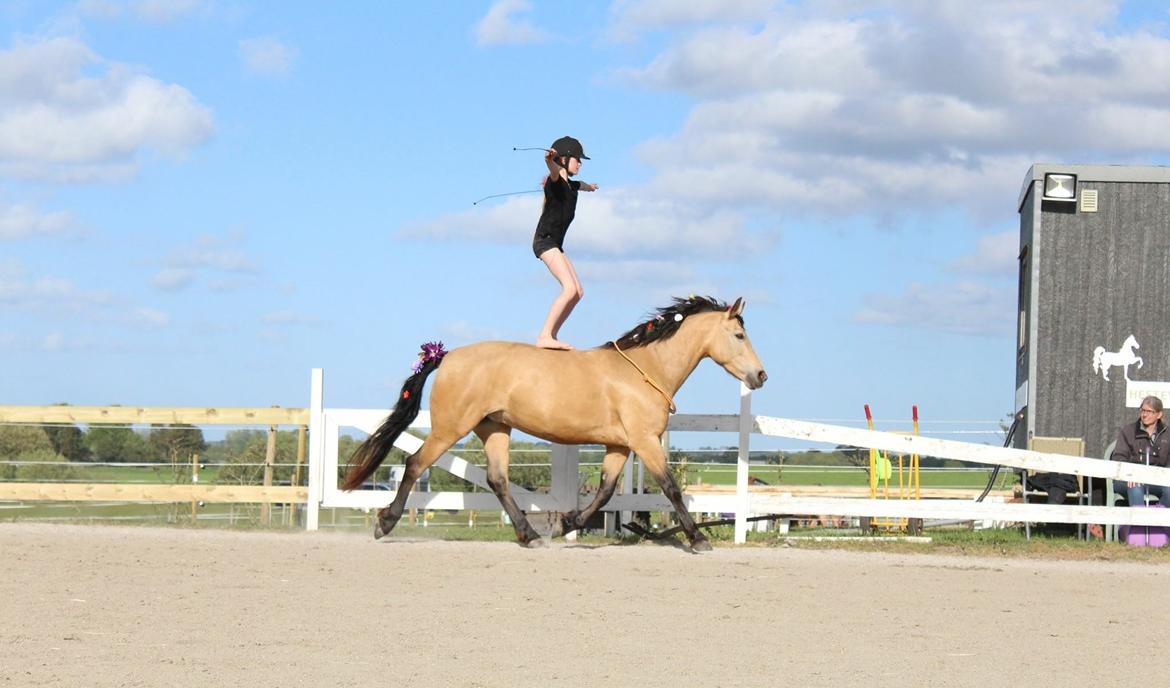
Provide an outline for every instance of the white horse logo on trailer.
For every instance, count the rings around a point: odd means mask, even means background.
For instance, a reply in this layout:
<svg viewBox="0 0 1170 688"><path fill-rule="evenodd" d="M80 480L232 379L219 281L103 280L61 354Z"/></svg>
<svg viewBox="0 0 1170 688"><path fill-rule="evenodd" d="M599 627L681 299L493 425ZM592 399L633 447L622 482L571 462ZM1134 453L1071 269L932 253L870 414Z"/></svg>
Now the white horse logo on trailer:
<svg viewBox="0 0 1170 688"><path fill-rule="evenodd" d="M1133 334L1126 338L1119 351L1115 352L1107 352L1103 346L1097 346L1093 353L1092 368L1094 372L1100 372L1104 380L1109 381L1108 368L1112 366L1122 366L1125 379L1129 382L1128 367L1135 362L1140 369L1143 365L1143 359L1135 353L1134 349L1141 348Z"/></svg>

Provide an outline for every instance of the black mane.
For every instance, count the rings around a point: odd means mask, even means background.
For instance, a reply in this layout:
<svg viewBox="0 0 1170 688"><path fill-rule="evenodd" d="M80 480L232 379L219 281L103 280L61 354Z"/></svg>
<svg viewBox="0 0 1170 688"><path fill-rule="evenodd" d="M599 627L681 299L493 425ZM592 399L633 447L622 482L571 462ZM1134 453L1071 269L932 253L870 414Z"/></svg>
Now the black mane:
<svg viewBox="0 0 1170 688"><path fill-rule="evenodd" d="M685 318L699 313L728 310L727 304L711 297L691 296L685 299L675 297L672 304L658 309L643 322L634 327L617 339L617 344L622 350L645 346L652 343L668 339L677 332ZM614 342L604 343L601 348L613 348Z"/></svg>

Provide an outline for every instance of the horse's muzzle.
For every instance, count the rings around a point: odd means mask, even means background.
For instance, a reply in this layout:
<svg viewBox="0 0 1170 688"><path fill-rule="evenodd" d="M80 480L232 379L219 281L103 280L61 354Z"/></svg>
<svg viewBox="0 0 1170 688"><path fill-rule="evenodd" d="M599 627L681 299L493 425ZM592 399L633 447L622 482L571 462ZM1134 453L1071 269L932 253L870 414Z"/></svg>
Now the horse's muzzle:
<svg viewBox="0 0 1170 688"><path fill-rule="evenodd" d="M746 381L749 388L753 390L758 389L763 386L763 385L767 379L767 373L763 370L758 370L756 373L749 375Z"/></svg>

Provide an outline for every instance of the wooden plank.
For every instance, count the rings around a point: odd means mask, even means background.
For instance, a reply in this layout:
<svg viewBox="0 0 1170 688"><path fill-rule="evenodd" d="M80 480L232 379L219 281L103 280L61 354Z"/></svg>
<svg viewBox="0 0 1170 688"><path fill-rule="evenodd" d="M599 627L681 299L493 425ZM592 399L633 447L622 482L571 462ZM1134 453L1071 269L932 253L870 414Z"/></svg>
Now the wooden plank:
<svg viewBox="0 0 1170 688"><path fill-rule="evenodd" d="M752 493L750 497L749 514L779 514L797 516L859 516L1014 522L1057 523L1089 523L1123 525L1151 525L1170 526L1170 509L1147 509L1120 507L1031 504L948 499L931 500L859 499L824 497L796 497ZM671 511L669 503L661 494L644 495L615 495L604 511ZM692 514L708 512L729 513L734 511L737 501L735 494L714 495L689 494L683 499Z"/></svg>
<svg viewBox="0 0 1170 688"><path fill-rule="evenodd" d="M174 502L200 501L220 503L302 503L307 501L309 490L305 487L276 486L272 487L243 485L147 484L24 483L1 482L0 487L0 500L19 501L112 501L169 503Z"/></svg>
<svg viewBox="0 0 1170 688"><path fill-rule="evenodd" d="M308 410L303 408L189 407L57 406L0 406L0 423L59 423L139 425L157 424L222 425L307 425L309 418Z"/></svg>
<svg viewBox="0 0 1170 688"><path fill-rule="evenodd" d="M906 455L912 454L1042 471L1121 480L1157 485L1170 485L1170 468L1038 452L1011 448L1005 448L918 436L866 430L786 419L756 416L756 428L761 434L835 444L874 448Z"/></svg>
<svg viewBox="0 0 1170 688"><path fill-rule="evenodd" d="M982 502L963 500L890 500L791 497L775 495L752 495L751 512L762 514L863 516L961 520L985 520L1011 522L1086 523L1125 525L1151 525L1170 526L1170 509L1154 509L1096 506L1083 506Z"/></svg>
<svg viewBox="0 0 1170 688"><path fill-rule="evenodd" d="M860 498L869 496L869 487L865 486L787 485L770 485L766 486L748 486L749 494L787 494L795 496L841 497ZM921 488L921 497L932 499L973 499L982 493L982 489L970 488ZM690 485L685 490L685 494L735 494L736 488L731 485ZM1010 490L992 490L987 494L991 497L1009 498L1014 495ZM898 499L896 489L891 488L889 499Z"/></svg>

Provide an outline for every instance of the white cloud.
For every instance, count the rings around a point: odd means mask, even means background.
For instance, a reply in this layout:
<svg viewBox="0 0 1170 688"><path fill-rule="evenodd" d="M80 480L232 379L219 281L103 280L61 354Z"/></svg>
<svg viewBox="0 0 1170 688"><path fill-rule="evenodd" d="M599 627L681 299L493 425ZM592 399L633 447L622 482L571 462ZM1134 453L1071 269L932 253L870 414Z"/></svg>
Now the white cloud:
<svg viewBox="0 0 1170 688"><path fill-rule="evenodd" d="M43 334L18 335L9 333L0 334L0 351L54 353L80 351L93 351L96 347L93 341L69 336L59 331L53 331Z"/></svg>
<svg viewBox="0 0 1170 688"><path fill-rule="evenodd" d="M320 324L320 320L318 318L287 310L265 314L262 318L264 324L286 326L316 326Z"/></svg>
<svg viewBox="0 0 1170 688"><path fill-rule="evenodd" d="M50 333L42 338L39 349L44 352L55 352L62 351L65 347L65 337L60 333Z"/></svg>
<svg viewBox="0 0 1170 688"><path fill-rule="evenodd" d="M152 276L151 284L162 291L179 291L191 285L202 276L209 275L217 277L210 282L220 291L231 291L251 283L262 271L260 264L245 248L245 238L242 233L233 232L223 236L207 235L198 237L193 243L179 248L163 259L164 266ZM223 280L223 275L229 275L233 279Z"/></svg>
<svg viewBox="0 0 1170 688"><path fill-rule="evenodd" d="M774 239L773 235L749 232L740 213L729 210L707 211L698 206L677 200L650 199L636 190L610 188L592 193L581 193L576 217L568 232L564 250L570 255L699 255L725 258L752 254ZM432 221L407 226L399 235L408 238L475 240L509 243L530 247L536 221L540 213L541 197L534 196L515 197L494 206L478 206L470 210L445 215Z"/></svg>
<svg viewBox="0 0 1170 688"><path fill-rule="evenodd" d="M132 325L156 329L167 327L171 323L170 316L166 313L156 309L145 307L134 308L128 320Z"/></svg>
<svg viewBox="0 0 1170 688"><path fill-rule="evenodd" d="M1014 286L993 286L975 282L963 281L947 284L931 284L913 283L901 295L868 294L865 298L865 306L853 316L857 322L934 330L962 334L996 336L1011 334L1015 309L1016 291Z"/></svg>
<svg viewBox="0 0 1170 688"><path fill-rule="evenodd" d="M297 50L287 45L278 39L271 37L259 37L239 41L239 54L246 70L250 73L263 76L282 76L290 72L298 54Z"/></svg>
<svg viewBox="0 0 1170 688"><path fill-rule="evenodd" d="M151 280L151 284L157 288L164 291L178 291L187 287L194 281L196 275L194 271L186 268L164 268L156 273Z"/></svg>
<svg viewBox="0 0 1170 688"><path fill-rule="evenodd" d="M972 254L960 257L949 266L952 270L959 273L1010 276L1018 275L1019 233L1016 229L1003 232L979 237L976 251Z"/></svg>
<svg viewBox="0 0 1170 688"><path fill-rule="evenodd" d="M497 0L489 9L487 13L476 26L475 31L478 44L482 46L510 44L526 44L546 42L552 38L551 34L539 28L529 21L513 16L531 11L532 3L527 0Z"/></svg>
<svg viewBox="0 0 1170 688"><path fill-rule="evenodd" d="M0 205L0 242L18 240L42 236L78 233L81 231L75 216L69 212L63 211L43 212L34 207L26 205Z"/></svg>
<svg viewBox="0 0 1170 688"><path fill-rule="evenodd" d="M620 0L611 7L610 27L606 32L612 40L631 40L642 32L682 28L691 25L714 21L735 22L759 21L768 15L778 4L777 0L737 0L731 3L724 0L689 0L683 3L676 0L644 0L638 1Z"/></svg>
<svg viewBox="0 0 1170 688"><path fill-rule="evenodd" d="M745 206L789 213L880 214L960 206L983 218L1008 216L1022 176L1034 160L1141 162L1170 153L1170 38L1115 25L1117 4L1080 0L1063 4L1059 14L1041 2L927 3L770 3L680 4L649 0L618 5L612 31L679 30L643 66L615 71L616 78L636 87L684 94L696 101L682 128L642 145L640 159L657 170L648 195L667 202L684 199L708 209Z"/></svg>
<svg viewBox="0 0 1170 688"><path fill-rule="evenodd" d="M77 11L83 15L112 20L127 18L156 23L167 23L209 9L209 4L203 0L132 0L120 2L113 0L81 0L77 4Z"/></svg>
<svg viewBox="0 0 1170 688"><path fill-rule="evenodd" d="M207 268L225 272L254 274L260 271L258 263L245 251L240 246L243 242L243 236L233 234L225 237L206 235L198 238L195 245L181 249L171 256L171 263L177 266L192 268Z"/></svg>
<svg viewBox="0 0 1170 688"><path fill-rule="evenodd" d="M498 340L505 340L514 338L505 334L499 329L472 324L466 321L456 321L440 324L438 330L440 339L448 349L479 341Z"/></svg>
<svg viewBox="0 0 1170 688"><path fill-rule="evenodd" d="M113 302L113 296L107 290L89 290L80 288L69 279L51 276L32 277L26 269L14 261L0 262L0 305L15 309L36 310L44 310L58 313L63 311L74 312L83 312L98 307L107 306Z"/></svg>
<svg viewBox="0 0 1170 688"><path fill-rule="evenodd" d="M181 86L163 83L130 67L105 60L74 38L54 38L20 43L0 52L0 176L65 182L88 181L115 181L132 177L137 171L139 157L149 151L179 157L211 136L213 129L212 113Z"/></svg>
<svg viewBox="0 0 1170 688"><path fill-rule="evenodd" d="M616 283L622 285L645 284L660 285L664 283L685 284L696 279L696 271L692 266L675 261L661 260L614 260L600 261L582 260L575 263L576 271L581 278L589 282L595 281Z"/></svg>

